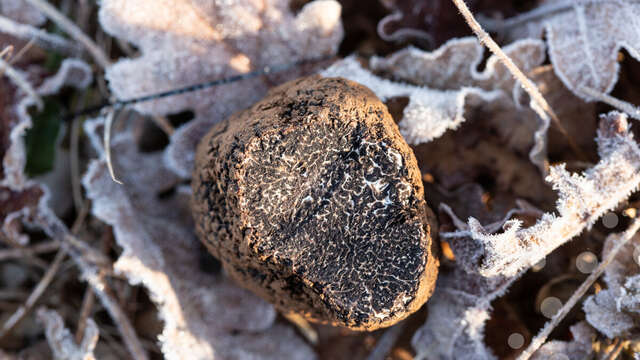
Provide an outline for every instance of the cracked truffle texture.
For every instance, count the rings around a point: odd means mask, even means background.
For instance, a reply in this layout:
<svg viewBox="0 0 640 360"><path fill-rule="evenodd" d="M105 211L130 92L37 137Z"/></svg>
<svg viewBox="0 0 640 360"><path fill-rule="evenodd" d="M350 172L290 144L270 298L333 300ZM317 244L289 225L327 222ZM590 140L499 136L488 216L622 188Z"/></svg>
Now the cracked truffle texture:
<svg viewBox="0 0 640 360"><path fill-rule="evenodd" d="M201 142L197 150L193 184L194 195L192 205L198 236L213 255L220 259L226 271L242 284L283 310L301 313L311 320L362 330L372 330L393 324L419 308L432 293L437 273L437 260L432 251L430 222L417 163L412 151L404 141L384 104L366 87L344 79L313 76L290 82L273 89L260 102L214 126Z"/></svg>

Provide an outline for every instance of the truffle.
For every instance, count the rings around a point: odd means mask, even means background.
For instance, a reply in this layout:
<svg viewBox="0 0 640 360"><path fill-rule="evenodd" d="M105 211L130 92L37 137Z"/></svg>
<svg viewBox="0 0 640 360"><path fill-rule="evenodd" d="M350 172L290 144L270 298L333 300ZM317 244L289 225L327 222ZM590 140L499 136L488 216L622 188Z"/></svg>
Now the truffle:
<svg viewBox="0 0 640 360"><path fill-rule="evenodd" d="M282 311L301 313L310 320L362 330L373 330L394 324L420 308L432 293L437 275L438 260L432 250L431 229L432 214L426 205L420 174L415 156L400 134L385 105L366 87L346 79L311 76L289 82L273 89L258 103L214 126L198 145L192 184L194 194L192 204L197 234L208 250L222 262L225 271L246 287L263 297Z"/></svg>

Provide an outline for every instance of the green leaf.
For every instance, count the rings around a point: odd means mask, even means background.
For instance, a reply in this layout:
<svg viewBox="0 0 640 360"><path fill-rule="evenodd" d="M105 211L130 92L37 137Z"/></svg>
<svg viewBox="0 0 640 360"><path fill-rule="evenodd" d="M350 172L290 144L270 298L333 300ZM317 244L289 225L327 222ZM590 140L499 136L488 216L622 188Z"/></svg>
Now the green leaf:
<svg viewBox="0 0 640 360"><path fill-rule="evenodd" d="M30 178L47 172L52 170L55 158L56 144L61 125L60 113L62 108L61 104L54 100L44 98L45 105L43 111L32 115L33 126L26 131L25 138L26 154L27 158L25 168L25 172Z"/></svg>

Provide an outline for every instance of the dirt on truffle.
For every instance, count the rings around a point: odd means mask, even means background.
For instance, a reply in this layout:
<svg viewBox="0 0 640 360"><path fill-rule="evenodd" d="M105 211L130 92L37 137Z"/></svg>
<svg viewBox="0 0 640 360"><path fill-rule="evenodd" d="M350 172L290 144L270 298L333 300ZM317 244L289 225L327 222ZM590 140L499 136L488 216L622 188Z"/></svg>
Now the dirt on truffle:
<svg viewBox="0 0 640 360"><path fill-rule="evenodd" d="M301 313L310 320L362 330L373 330L394 324L420 308L433 292L437 275L438 261L432 249L431 230L432 216L426 205L421 177L414 154L401 136L385 105L366 87L344 79L313 76L292 81L271 90L263 100L213 127L199 144L192 185L194 192L192 205L198 236L214 256L221 260L226 271L243 285L275 305L280 311Z"/></svg>

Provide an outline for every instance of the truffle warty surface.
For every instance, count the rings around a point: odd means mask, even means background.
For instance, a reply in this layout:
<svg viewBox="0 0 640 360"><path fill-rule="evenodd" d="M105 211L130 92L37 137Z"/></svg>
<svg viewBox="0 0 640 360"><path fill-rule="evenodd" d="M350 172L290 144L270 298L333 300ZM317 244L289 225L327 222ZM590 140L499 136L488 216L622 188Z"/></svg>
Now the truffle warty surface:
<svg viewBox="0 0 640 360"><path fill-rule="evenodd" d="M193 183L194 195L192 205L198 235L209 251L221 261L225 270L240 283L272 303L281 311L301 313L310 320L362 330L372 330L394 324L422 306L434 289L438 262L432 250L430 210L426 206L420 173L413 153L404 141L384 104L366 87L344 79L312 76L295 80L273 89L260 102L214 126L201 142L197 151Z"/></svg>

